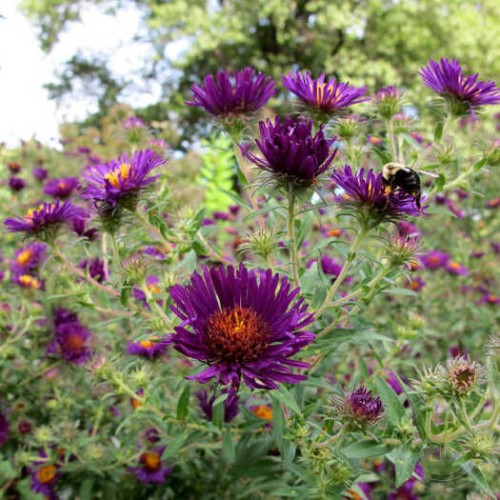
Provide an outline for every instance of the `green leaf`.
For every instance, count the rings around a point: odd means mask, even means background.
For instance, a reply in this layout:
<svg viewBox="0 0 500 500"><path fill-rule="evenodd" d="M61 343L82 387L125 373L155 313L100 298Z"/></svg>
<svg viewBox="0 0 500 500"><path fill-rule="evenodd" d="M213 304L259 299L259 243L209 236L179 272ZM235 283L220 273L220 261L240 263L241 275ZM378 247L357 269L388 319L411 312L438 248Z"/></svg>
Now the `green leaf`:
<svg viewBox="0 0 500 500"><path fill-rule="evenodd" d="M16 473L10 462L6 460L7 461L4 461L0 462L0 479L4 480L8 480L13 479L16 475Z"/></svg>
<svg viewBox="0 0 500 500"><path fill-rule="evenodd" d="M285 387L281 385L278 390L274 391L273 394L274 398L283 404L284 404L287 409L293 413L298 414L302 413L297 403L293 394Z"/></svg>
<svg viewBox="0 0 500 500"><path fill-rule="evenodd" d="M177 419L182 420L187 416L188 412L188 407L190 398L190 394L191 386L187 385L181 394L179 398L177 403L177 407L176 411Z"/></svg>
<svg viewBox="0 0 500 500"><path fill-rule="evenodd" d="M396 427L400 425L401 421L406 414L406 411L401 401L390 385L379 375L375 375L371 380L384 404L384 409L392 425Z"/></svg>
<svg viewBox="0 0 500 500"><path fill-rule="evenodd" d="M473 166L474 173L480 170L487 162L487 159L485 158L482 159L476 162Z"/></svg>
<svg viewBox="0 0 500 500"><path fill-rule="evenodd" d="M395 481L395 486L397 487L401 486L404 482L412 476L416 463L419 458L418 454L411 450L409 446L406 445L395 449L386 456L394 463L396 476Z"/></svg>
<svg viewBox="0 0 500 500"><path fill-rule="evenodd" d="M226 462L230 464L234 464L236 459L236 454L234 445L231 434L230 432L226 432L223 437L223 456Z"/></svg>
<svg viewBox="0 0 500 500"><path fill-rule="evenodd" d="M80 486L79 493L79 498L82 500L91 500L92 498L92 492L94 483L94 479L88 478L83 480Z"/></svg>
<svg viewBox="0 0 500 500"><path fill-rule="evenodd" d="M434 133L434 142L438 142L441 140L443 132L444 126L444 122L439 122L436 127Z"/></svg>
<svg viewBox="0 0 500 500"><path fill-rule="evenodd" d="M490 496L490 498L495 499L497 498L494 492L486 480L481 470L475 465L469 462L468 462L464 464L463 463L462 468L469 476L479 487L484 493Z"/></svg>
<svg viewBox="0 0 500 500"><path fill-rule="evenodd" d="M379 442L375 440L364 440L353 444L344 449L343 448L343 453L347 458L352 459L358 459L371 457L382 456L390 452L392 448Z"/></svg>

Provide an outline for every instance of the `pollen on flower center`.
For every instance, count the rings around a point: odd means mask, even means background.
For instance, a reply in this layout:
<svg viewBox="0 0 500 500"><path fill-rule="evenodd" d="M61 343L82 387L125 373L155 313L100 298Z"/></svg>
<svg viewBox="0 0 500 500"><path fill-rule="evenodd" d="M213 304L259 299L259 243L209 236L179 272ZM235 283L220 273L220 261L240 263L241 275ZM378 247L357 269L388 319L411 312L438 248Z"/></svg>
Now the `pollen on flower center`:
<svg viewBox="0 0 500 500"><path fill-rule="evenodd" d="M38 211L43 210L43 203L36 208L32 208L28 210L24 218L25 220L30 221L32 220L34 216Z"/></svg>
<svg viewBox="0 0 500 500"><path fill-rule="evenodd" d="M81 350L85 343L85 339L80 336L76 333L72 333L67 336L64 340L64 348L68 350L76 351Z"/></svg>
<svg viewBox="0 0 500 500"><path fill-rule="evenodd" d="M51 481L55 478L57 471L56 467L52 464L48 464L50 465L45 465L39 468L37 472L36 471L36 476L39 482L43 484L49 483Z"/></svg>
<svg viewBox="0 0 500 500"><path fill-rule="evenodd" d="M140 343L141 347L148 349L152 347L153 346L153 342L150 341L152 340L141 340Z"/></svg>
<svg viewBox="0 0 500 500"><path fill-rule="evenodd" d="M140 461L147 470L153 471L157 470L160 466L160 460L161 462L160 456L158 453L154 452L146 452L141 455L140 460Z"/></svg>
<svg viewBox="0 0 500 500"><path fill-rule="evenodd" d="M108 173L104 175L104 179L108 181L114 188L119 188L120 184L120 178L124 183L128 180L130 175L133 170L133 165L125 163L121 163L120 167L114 169Z"/></svg>
<svg viewBox="0 0 500 500"><path fill-rule="evenodd" d="M31 249L28 249L24 250L19 254L17 258L17 262L22 266L29 262L33 257L33 252Z"/></svg>
<svg viewBox="0 0 500 500"><path fill-rule="evenodd" d="M236 306L231 309L225 309L214 313L207 319L206 328L206 343L213 356L213 361L240 362L248 362L258 358L268 346L271 335L270 327L253 309Z"/></svg>
<svg viewBox="0 0 500 500"><path fill-rule="evenodd" d="M41 286L41 282L36 278L29 275L22 275L18 278L18 283L19 281L20 285L28 288L39 289Z"/></svg>

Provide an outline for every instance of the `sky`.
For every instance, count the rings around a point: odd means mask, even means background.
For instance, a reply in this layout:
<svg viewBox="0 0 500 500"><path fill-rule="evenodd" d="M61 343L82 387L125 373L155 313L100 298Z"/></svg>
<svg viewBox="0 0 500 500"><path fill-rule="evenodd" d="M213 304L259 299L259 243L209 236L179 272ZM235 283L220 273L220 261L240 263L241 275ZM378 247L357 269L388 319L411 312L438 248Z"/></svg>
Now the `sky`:
<svg viewBox="0 0 500 500"><path fill-rule="evenodd" d="M82 23L74 23L62 34L58 43L50 54L44 54L40 48L36 35L36 30L18 10L19 0L0 0L0 57L0 141L12 147L19 145L19 139L29 139L34 137L44 143L55 146L59 139L58 124L66 120L83 119L92 108L92 103L84 100L74 101L58 109L53 101L49 101L47 91L43 88L43 84L54 80L54 72L78 50L112 55L109 69L120 75L131 75L131 68L142 66L145 57L152 57L147 46L132 39L141 30L141 19L140 12L134 8L123 9L113 18L100 12L97 7L90 6L81 11ZM159 100L161 89L159 84L153 84L130 96L135 106L143 106Z"/></svg>

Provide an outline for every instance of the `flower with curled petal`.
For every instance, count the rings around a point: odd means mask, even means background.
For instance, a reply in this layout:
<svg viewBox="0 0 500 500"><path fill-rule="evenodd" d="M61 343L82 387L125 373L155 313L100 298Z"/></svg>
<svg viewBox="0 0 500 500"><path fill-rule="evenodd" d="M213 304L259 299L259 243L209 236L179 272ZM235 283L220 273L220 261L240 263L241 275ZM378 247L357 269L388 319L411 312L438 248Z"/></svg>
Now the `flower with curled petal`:
<svg viewBox="0 0 500 500"><path fill-rule="evenodd" d="M467 113L475 114L473 113L482 106L500 104L500 90L492 80L486 81L478 81L478 73L466 76L463 72L459 61L455 59L451 60L443 58L438 62L431 59L426 67L421 68L419 74L425 85L444 98L450 105L450 109L453 114L457 116L462 116Z"/></svg>
<svg viewBox="0 0 500 500"><path fill-rule="evenodd" d="M369 100L364 96L366 92L366 87L357 88L346 83L339 82L334 78L327 80L323 72L318 79L311 78L310 72L306 71L302 73L298 71L282 77L283 86L294 94L309 108L311 108L327 115L332 115L341 113L351 106Z"/></svg>
<svg viewBox="0 0 500 500"><path fill-rule="evenodd" d="M207 366L203 371L189 378L205 383L212 379L219 383L237 388L242 380L250 388L277 389L279 383L297 383L305 379L305 375L293 373L291 368L308 368L308 364L290 358L314 340L314 334L303 329L313 321L313 315L307 312L307 306L302 299L295 300L300 289L292 290L288 279L271 271L247 270L242 264L236 269L232 267L202 268L202 274L194 273L188 286L174 285L169 289L173 301L172 310L182 321L173 338L174 348L186 356L200 361Z"/></svg>
<svg viewBox="0 0 500 500"><path fill-rule="evenodd" d="M248 67L233 74L223 71L218 72L216 76L210 75L205 77L203 85L193 85L191 89L193 99L185 102L188 106L199 107L218 118L224 118L252 113L263 107L276 92L276 84L268 77L262 73L256 73L253 68Z"/></svg>

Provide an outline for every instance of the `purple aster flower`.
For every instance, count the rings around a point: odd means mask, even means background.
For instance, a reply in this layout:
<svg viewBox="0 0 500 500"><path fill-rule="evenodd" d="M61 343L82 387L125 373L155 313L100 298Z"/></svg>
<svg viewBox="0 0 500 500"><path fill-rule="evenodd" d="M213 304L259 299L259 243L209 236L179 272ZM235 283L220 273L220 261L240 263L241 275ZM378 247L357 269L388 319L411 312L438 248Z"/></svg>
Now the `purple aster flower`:
<svg viewBox="0 0 500 500"><path fill-rule="evenodd" d="M472 113L483 105L491 105L500 104L500 90L492 79L486 82L482 81L477 81L478 77L477 73L473 75L465 76L462 70L460 63L456 59L450 60L442 58L439 63L431 59L428 66L421 68L419 74L422 79L424 84L443 97L450 103L452 112L456 115L462 115L468 112Z"/></svg>
<svg viewBox="0 0 500 500"><path fill-rule="evenodd" d="M387 190L382 180L382 173L375 173L371 168L366 175L364 169L354 173L349 165L345 165L342 169L336 170L332 175L332 179L344 192L335 198L336 203L356 209L359 215L368 215L378 223L387 220L397 220L409 215L418 216L421 212L417 207L414 197L400 190L392 191Z"/></svg>
<svg viewBox="0 0 500 500"><path fill-rule="evenodd" d="M78 322L78 318L77 314L71 311L64 308L56 308L53 313L54 320L54 324L57 328L60 324Z"/></svg>
<svg viewBox="0 0 500 500"><path fill-rule="evenodd" d="M324 274L332 276L332 278L336 278L340 273L343 267L343 266L327 255L326 254L322 256L320 263L322 270Z"/></svg>
<svg viewBox="0 0 500 500"><path fill-rule="evenodd" d="M35 290L40 290L44 289L44 281L34 276L27 274L24 273L20 274L16 274L12 276L12 282L13 282L23 288Z"/></svg>
<svg viewBox="0 0 500 500"><path fill-rule="evenodd" d="M428 269L432 270L436 270L442 268L446 266L450 258L449 254L442 252L438 250L433 250L421 256L421 260L424 266Z"/></svg>
<svg viewBox="0 0 500 500"><path fill-rule="evenodd" d="M417 240L421 238L422 234L418 227L408 221L402 220L397 223L397 228L398 232L401 237L411 238Z"/></svg>
<svg viewBox="0 0 500 500"><path fill-rule="evenodd" d="M117 159L107 163L95 165L88 167L82 176L88 183L86 188L82 193L82 198L93 200L102 215L110 215L118 205L134 210L140 193L160 175L150 176L152 170L164 164L165 160L152 150L147 149L140 151L135 151L131 159L125 152Z"/></svg>
<svg viewBox="0 0 500 500"><path fill-rule="evenodd" d="M4 445L8 438L9 430L9 423L5 415L0 410L0 446Z"/></svg>
<svg viewBox="0 0 500 500"><path fill-rule="evenodd" d="M18 192L23 190L26 186L26 182L22 178L18 177L11 177L8 182L9 186L13 191Z"/></svg>
<svg viewBox="0 0 500 500"><path fill-rule="evenodd" d="M399 395L403 393L403 389L400 384L397 378L393 372L387 369L386 368L383 372L383 374L384 378L394 391L397 395Z"/></svg>
<svg viewBox="0 0 500 500"><path fill-rule="evenodd" d="M231 75L226 72L218 72L216 77L209 75L205 77L203 86L193 85L191 91L193 96L191 100L184 103L189 106L200 107L215 117L231 117L237 115L243 115L254 112L263 107L276 92L276 84L268 77L261 73L256 73L253 68L248 67Z"/></svg>
<svg viewBox="0 0 500 500"><path fill-rule="evenodd" d="M268 271L248 271L242 264L236 270L232 267L202 268L202 275L194 273L188 286L175 285L170 288L170 294L175 304L171 306L174 313L183 320L182 325L175 328L177 334L173 338L175 349L189 357L209 365L202 372L189 378L205 383L214 378L218 382L238 387L242 378L249 388L277 389L279 383L298 383L307 377L292 373L291 368L307 368L308 364L290 358L315 339L311 332L302 330L314 320L302 299L293 302L299 293L299 289L292 290L287 278Z"/></svg>
<svg viewBox="0 0 500 500"><path fill-rule="evenodd" d="M446 271L450 274L454 275L463 276L467 276L469 272L466 266L455 261L448 261L445 266Z"/></svg>
<svg viewBox="0 0 500 500"><path fill-rule="evenodd" d="M87 362L92 354L88 343L92 334L77 321L72 322L63 322L56 326L55 330L55 334L53 339L47 348L47 352L59 354L65 361L79 365Z"/></svg>
<svg viewBox="0 0 500 500"><path fill-rule="evenodd" d="M36 493L43 494L47 500L56 500L58 497L53 488L60 476L60 473L57 465L46 460L35 461L29 469L31 476L31 482L30 489ZM47 458L46 451L40 452L40 456L45 459Z"/></svg>
<svg viewBox="0 0 500 500"><path fill-rule="evenodd" d="M367 97L363 97L367 91L365 87L358 88L345 83L338 82L335 78L325 81L325 75L323 72L318 79L312 79L310 72L306 71L302 73L298 71L294 74L293 72L286 76L282 76L282 82L285 88L292 92L305 104L311 108L316 109L325 114L335 114L345 110L352 105L369 100Z"/></svg>
<svg viewBox="0 0 500 500"><path fill-rule="evenodd" d="M45 180L48 176L48 172L46 169L38 167L34 167L32 171L33 175L34 178L41 182Z"/></svg>
<svg viewBox="0 0 500 500"><path fill-rule="evenodd" d="M81 261L78 265L79 268L88 270L90 277L97 281L101 283L109 278L106 271L106 267L104 261L96 257L89 260L87 259Z"/></svg>
<svg viewBox="0 0 500 500"><path fill-rule="evenodd" d="M42 203L38 208L29 209L24 217L12 218L5 219L4 224L10 232L24 232L30 235L42 236L42 233L52 232L52 234L60 228L65 223L70 223L76 217L81 216L82 210L74 205L68 200L62 202L58 198L52 203Z"/></svg>
<svg viewBox="0 0 500 500"><path fill-rule="evenodd" d="M220 392L223 394L229 393L227 398L224 402L224 422L230 422L239 414L239 398L233 388L225 388ZM216 386L212 388L212 392L209 396L208 390L202 389L196 393L200 407L208 421L211 421L213 414L213 407L217 396Z"/></svg>
<svg viewBox="0 0 500 500"><path fill-rule="evenodd" d="M348 395L344 402L343 411L344 415L353 423L357 426L363 426L372 424L381 418L383 411L383 404L379 397L374 397L371 392L363 386L361 386Z"/></svg>
<svg viewBox="0 0 500 500"><path fill-rule="evenodd" d="M43 192L48 195L58 198L64 199L68 198L79 185L79 181L77 177L67 177L65 178L53 179L47 182L44 188Z"/></svg>
<svg viewBox="0 0 500 500"><path fill-rule="evenodd" d="M136 355L146 357L151 359L156 358L160 356L165 353L168 347L172 342L172 336L168 336L161 338L153 336L143 340L136 342L132 342L127 345L127 353L132 355Z"/></svg>
<svg viewBox="0 0 500 500"><path fill-rule="evenodd" d="M17 250L16 250L13 261L11 265L11 272L14 274L18 274L22 272L28 272L37 270L42 265L46 258L46 245L39 242L32 242L25 246Z"/></svg>
<svg viewBox="0 0 500 500"><path fill-rule="evenodd" d="M419 500L419 495L414 491L416 483L423 480L425 476L424 470L421 464L417 462L414 469L413 475L398 488L394 491L389 493L387 496L387 500Z"/></svg>
<svg viewBox="0 0 500 500"><path fill-rule="evenodd" d="M241 148L243 155L251 162L260 168L271 173L275 178L299 186L310 186L316 183L319 176L328 170L337 153L337 149L329 149L337 138L325 139L322 125L313 137L313 122L302 117L295 119L287 117L282 121L277 116L274 121L268 120L259 123L261 139L256 139L256 144L264 157L258 157L245 148Z"/></svg>
<svg viewBox="0 0 500 500"><path fill-rule="evenodd" d="M87 214L82 210L81 214L72 220L72 229L79 237L88 239L89 241L93 241L97 239L98 235L98 229L94 228L87 229Z"/></svg>
<svg viewBox="0 0 500 500"><path fill-rule="evenodd" d="M19 420L18 427L18 432L21 434L29 434L31 433L33 429L33 425L31 421L22 419L24 420Z"/></svg>
<svg viewBox="0 0 500 500"><path fill-rule="evenodd" d="M482 296L477 302L477 304L483 304L496 305L500 304L500 296L495 295L491 292L489 291L485 291Z"/></svg>
<svg viewBox="0 0 500 500"><path fill-rule="evenodd" d="M146 128L146 126L145 122L141 119L135 116L131 116L122 121L122 126L126 129L141 129Z"/></svg>
<svg viewBox="0 0 500 500"><path fill-rule="evenodd" d="M164 451L164 447L159 449L151 450L142 453L139 458L140 466L134 467L129 467L128 470L134 474L138 480L145 484L149 484L154 483L162 485L171 474L173 469L172 467L167 467L162 464L161 457Z"/></svg>
<svg viewBox="0 0 500 500"><path fill-rule="evenodd" d="M411 290L416 292L420 292L423 288L425 286L425 282L422 278L418 277L414 277L409 279L408 279L405 284L406 288L408 288Z"/></svg>

